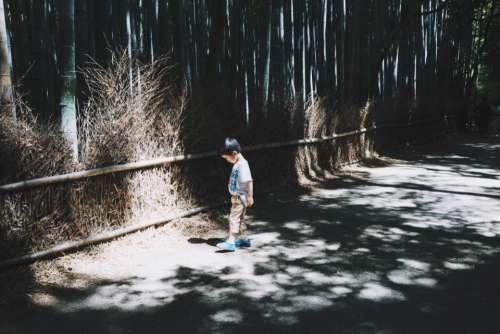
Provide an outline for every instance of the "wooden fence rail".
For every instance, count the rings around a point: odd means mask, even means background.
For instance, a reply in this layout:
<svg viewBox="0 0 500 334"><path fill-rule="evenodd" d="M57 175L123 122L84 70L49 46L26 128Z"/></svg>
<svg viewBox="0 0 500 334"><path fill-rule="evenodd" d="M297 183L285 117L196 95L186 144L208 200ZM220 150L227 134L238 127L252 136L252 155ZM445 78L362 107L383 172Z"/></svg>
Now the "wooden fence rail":
<svg viewBox="0 0 500 334"><path fill-rule="evenodd" d="M0 194L9 193L54 184L72 182L97 176L157 167L168 164L219 156L218 151L209 151L209 152L172 156L115 165L69 173L20 181L0 186ZM243 152L257 151L261 150L293 146L310 145L346 137L358 135L385 128L402 127L409 127L421 124L445 120L446 116L444 119L439 119L410 122L403 124L387 124L379 126L374 125L370 127L318 138L309 138L257 145L247 146L242 148Z"/></svg>
<svg viewBox="0 0 500 334"><path fill-rule="evenodd" d="M75 241L67 241L42 251L37 252L5 260L0 262L0 272L9 269L22 265L30 264L42 260L49 259L64 255L68 253L76 251L91 245L102 243L113 240L122 236L143 230L152 227L158 227L166 224L173 220L186 217L192 216L199 213L222 206L224 203L221 204L192 208L176 215L171 215L151 221L136 224L95 235L90 236L84 239Z"/></svg>

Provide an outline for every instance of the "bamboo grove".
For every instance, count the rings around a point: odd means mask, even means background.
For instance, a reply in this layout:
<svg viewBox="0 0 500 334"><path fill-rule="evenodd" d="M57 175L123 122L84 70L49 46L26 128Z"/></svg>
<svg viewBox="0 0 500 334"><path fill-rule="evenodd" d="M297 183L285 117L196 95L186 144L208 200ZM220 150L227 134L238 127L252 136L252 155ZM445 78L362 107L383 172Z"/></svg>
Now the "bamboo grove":
<svg viewBox="0 0 500 334"><path fill-rule="evenodd" d="M198 103L190 112L204 114L197 119L202 122L210 117L234 125L242 131L261 127L274 117L290 111L290 105L302 105L312 97L329 98L331 114L347 106L364 105L369 98L382 103L384 111L378 117L390 114L404 120L414 113L450 113L448 101L468 103L474 97L478 71L493 22L498 20L500 5L492 0L163 0L4 0L3 24L7 33L0 36L2 44L2 91L5 95L11 82L16 82L41 119L59 119L68 132L76 132L75 114L86 98L86 88L78 69L86 67L90 59L105 66L112 61L112 50L127 50L131 77L137 64L168 56L179 94L184 92L193 104Z"/></svg>

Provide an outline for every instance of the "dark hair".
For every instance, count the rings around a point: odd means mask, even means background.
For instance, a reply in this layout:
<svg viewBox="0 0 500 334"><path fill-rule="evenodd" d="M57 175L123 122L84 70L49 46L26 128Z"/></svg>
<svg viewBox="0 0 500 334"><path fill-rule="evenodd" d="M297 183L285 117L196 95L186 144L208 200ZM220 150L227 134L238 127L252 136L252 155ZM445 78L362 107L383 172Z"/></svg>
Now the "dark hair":
<svg viewBox="0 0 500 334"><path fill-rule="evenodd" d="M223 146L220 150L220 154L224 155L226 154L230 154L234 151L238 152L239 154L241 151L241 147L238 141L234 138L225 138L225 141Z"/></svg>

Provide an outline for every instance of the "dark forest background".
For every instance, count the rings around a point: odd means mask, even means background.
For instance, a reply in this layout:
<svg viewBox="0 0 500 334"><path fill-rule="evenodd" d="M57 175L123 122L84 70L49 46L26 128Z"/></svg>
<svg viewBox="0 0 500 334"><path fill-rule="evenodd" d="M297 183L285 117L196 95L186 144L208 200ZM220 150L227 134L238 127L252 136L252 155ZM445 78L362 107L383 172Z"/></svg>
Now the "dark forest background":
<svg viewBox="0 0 500 334"><path fill-rule="evenodd" d="M80 70L97 63L105 67L110 65L117 50L125 51L129 59L130 77L136 75L136 66L167 56L176 92L187 96L190 106L187 123L196 124L196 131L203 139L193 140L193 150L209 146L225 134L239 135L248 141L280 139L291 136L285 131L276 130L294 122L294 112L312 98L326 98L330 116L352 106L364 106L369 98L382 105L377 114L378 119L405 120L428 116L438 117L443 114L462 114L462 123L480 91L498 99L499 49L500 14L498 1L488 0L247 0L5 0L4 13L8 36L6 46L12 57L11 75L13 80L41 120L58 119L74 105L76 118L82 117L83 107L87 100L87 87Z"/></svg>

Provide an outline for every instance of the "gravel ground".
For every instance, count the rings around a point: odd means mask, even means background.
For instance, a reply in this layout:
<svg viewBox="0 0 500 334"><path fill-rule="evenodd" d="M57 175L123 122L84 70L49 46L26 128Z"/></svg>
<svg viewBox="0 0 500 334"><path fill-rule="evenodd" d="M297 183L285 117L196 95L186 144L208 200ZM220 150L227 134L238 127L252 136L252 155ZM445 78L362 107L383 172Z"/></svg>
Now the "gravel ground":
<svg viewBox="0 0 500 334"><path fill-rule="evenodd" d="M0 302L0 333L252 333L256 331L286 333L492 333L498 332L497 317L500 311L499 261L500 257L500 141L481 142L477 140L433 147L431 151L392 153L397 160L387 166L372 164L347 168L334 179L316 184L306 193L272 194L257 200L256 208L249 210L253 247L232 253L220 253L213 245L226 234L223 216L196 216L156 229L151 229L90 249L3 275L3 288L12 296Z"/></svg>

